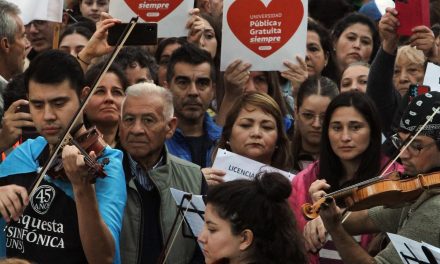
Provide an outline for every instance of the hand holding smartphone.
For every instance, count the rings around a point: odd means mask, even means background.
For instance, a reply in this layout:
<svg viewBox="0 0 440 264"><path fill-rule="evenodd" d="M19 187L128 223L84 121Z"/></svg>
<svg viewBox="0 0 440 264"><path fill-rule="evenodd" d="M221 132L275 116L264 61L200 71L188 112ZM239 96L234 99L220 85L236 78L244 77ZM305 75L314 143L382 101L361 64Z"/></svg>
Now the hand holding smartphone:
<svg viewBox="0 0 440 264"><path fill-rule="evenodd" d="M137 23L124 45L153 45L157 44L157 23ZM107 41L109 45L114 46L124 31L128 24L129 23L119 23L109 28L108 33Z"/></svg>

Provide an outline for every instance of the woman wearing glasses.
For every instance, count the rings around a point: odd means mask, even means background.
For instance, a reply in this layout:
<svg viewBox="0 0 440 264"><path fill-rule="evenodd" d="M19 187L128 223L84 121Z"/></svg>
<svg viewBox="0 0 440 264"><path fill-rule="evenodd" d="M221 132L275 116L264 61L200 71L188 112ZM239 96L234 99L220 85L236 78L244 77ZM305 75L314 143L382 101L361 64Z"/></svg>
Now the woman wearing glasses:
<svg viewBox="0 0 440 264"><path fill-rule="evenodd" d="M292 145L294 170L301 171L318 158L321 135L323 117L328 105L332 99L338 95L338 89L335 83L326 77L313 77L306 80L300 87L296 97L295 108L295 130Z"/></svg>
<svg viewBox="0 0 440 264"><path fill-rule="evenodd" d="M322 125L322 138L320 144L320 159L312 164L294 178L292 182L292 193L289 200L293 210L296 214L298 225L302 229L307 222L302 213L301 207L305 202L312 203L326 194L379 175L381 169L387 161L386 157L381 154L381 133L378 113L372 101L364 94L357 92L347 92L339 95L328 105ZM324 250L319 251L319 263L330 261L335 264L335 251L331 249L331 245L325 243ZM371 237L364 236L356 238L363 246L367 246ZM400 165L395 164L389 169L392 171L401 169ZM318 260L318 255L311 258L312 263ZM315 195L310 197L309 193Z"/></svg>

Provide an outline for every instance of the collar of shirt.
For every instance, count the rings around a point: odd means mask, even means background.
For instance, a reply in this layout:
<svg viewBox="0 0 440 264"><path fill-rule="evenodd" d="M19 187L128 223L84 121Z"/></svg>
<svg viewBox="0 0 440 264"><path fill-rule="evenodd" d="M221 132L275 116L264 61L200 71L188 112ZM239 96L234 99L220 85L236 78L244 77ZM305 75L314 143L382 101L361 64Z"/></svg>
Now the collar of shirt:
<svg viewBox="0 0 440 264"><path fill-rule="evenodd" d="M159 160L153 167L153 168L147 171L137 162L132 158L130 154L127 153L131 172L137 182L144 188L148 191L151 191L154 187L154 185L148 176L149 171L153 170L162 165L163 165L164 159L164 155L162 154Z"/></svg>

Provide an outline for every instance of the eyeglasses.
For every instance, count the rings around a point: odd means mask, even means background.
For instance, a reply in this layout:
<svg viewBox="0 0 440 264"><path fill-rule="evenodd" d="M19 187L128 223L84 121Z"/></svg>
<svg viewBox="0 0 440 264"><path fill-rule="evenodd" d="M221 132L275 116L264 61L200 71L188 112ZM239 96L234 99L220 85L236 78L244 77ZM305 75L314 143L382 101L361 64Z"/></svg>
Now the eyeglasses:
<svg viewBox="0 0 440 264"><path fill-rule="evenodd" d="M436 142L435 141L428 144L424 145L418 142L413 142L410 144L406 150L412 155L415 156L419 155L422 150L436 144ZM403 145L407 143L409 139L409 137L407 140L403 141L402 140L398 135L399 134L395 134L391 136L391 141L395 147L399 150L403 147Z"/></svg>
<svg viewBox="0 0 440 264"><path fill-rule="evenodd" d="M319 123L322 124L324 119L325 114L324 113L318 114L313 113L309 112L299 112L300 116L306 121L308 122L312 122L316 119L314 118L318 118Z"/></svg>

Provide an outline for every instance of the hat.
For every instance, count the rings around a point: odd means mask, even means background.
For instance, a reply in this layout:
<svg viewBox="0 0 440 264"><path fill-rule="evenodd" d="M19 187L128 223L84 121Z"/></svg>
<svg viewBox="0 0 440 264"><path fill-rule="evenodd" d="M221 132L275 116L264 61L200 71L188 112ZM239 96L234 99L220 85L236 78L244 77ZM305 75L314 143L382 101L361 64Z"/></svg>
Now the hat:
<svg viewBox="0 0 440 264"><path fill-rule="evenodd" d="M379 21L380 20L382 16L375 2L374 1L370 1L362 6L359 10L358 12L367 16L373 20L375 21Z"/></svg>
<svg viewBox="0 0 440 264"><path fill-rule="evenodd" d="M440 92L431 91L422 95L415 97L408 106L402 116L399 127L399 131L405 132L416 133L420 128L427 121L428 117L432 115L437 107L440 107ZM419 134L431 137L436 140L440 139L440 113L438 113L433 117L432 121L427 124Z"/></svg>

